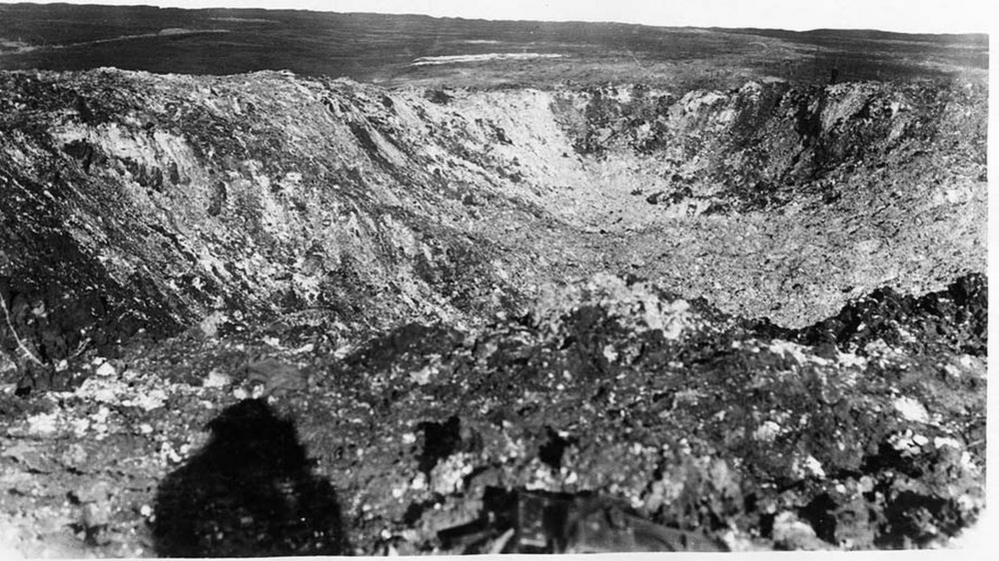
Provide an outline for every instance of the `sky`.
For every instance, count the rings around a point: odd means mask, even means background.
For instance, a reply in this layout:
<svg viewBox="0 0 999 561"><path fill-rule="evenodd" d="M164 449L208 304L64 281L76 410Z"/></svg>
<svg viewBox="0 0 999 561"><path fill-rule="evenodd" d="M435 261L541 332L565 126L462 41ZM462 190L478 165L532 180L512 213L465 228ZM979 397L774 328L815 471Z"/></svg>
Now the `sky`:
<svg viewBox="0 0 999 561"><path fill-rule="evenodd" d="M612 21L666 26L729 27L759 27L803 30L820 28L871 29L906 32L941 33L990 32L995 19L990 0L660 0L411 0L92 0L61 0L77 4L155 5L165 7L199 8L210 7L252 7L276 9L301 9L342 12L413 13L436 16L493 19L521 19L555 21ZM44 0L35 3L51 3Z"/></svg>

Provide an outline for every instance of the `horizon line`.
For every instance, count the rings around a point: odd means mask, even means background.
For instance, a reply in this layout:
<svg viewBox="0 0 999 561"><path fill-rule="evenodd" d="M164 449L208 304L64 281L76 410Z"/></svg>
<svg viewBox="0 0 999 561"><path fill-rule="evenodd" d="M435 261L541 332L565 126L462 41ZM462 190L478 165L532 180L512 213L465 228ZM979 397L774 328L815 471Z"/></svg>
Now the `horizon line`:
<svg viewBox="0 0 999 561"><path fill-rule="evenodd" d="M873 26L841 27L835 26L806 27L778 26L762 26L752 22L742 25L729 25L685 23L670 24L609 19L552 18L536 19L516 17L491 17L429 13L402 10L398 11L382 11L319 9L313 6L305 7L281 6L251 6L201 5L192 7L169 4L165 5L143 2L130 3L105 2L85 0L80 2L60 0L52 1L18 1L0 0L0 6L51 6L109 8L147 8L167 11L174 10L187 12L210 11L241 11L323 13L345 15L420 17L434 19L491 22L518 22L564 24L593 24L622 25L655 28L679 29L734 30L751 30L778 31L794 33L812 33L821 31L870 32L914 36L958 36L981 35L987 37L991 34L987 30L935 31L903 31Z"/></svg>

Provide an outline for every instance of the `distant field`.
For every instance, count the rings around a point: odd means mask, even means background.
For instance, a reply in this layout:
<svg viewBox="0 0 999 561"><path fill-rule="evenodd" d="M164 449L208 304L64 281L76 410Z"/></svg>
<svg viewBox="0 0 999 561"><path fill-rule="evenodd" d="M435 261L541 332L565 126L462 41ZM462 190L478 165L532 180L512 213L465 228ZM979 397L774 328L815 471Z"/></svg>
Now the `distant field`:
<svg viewBox="0 0 999 561"><path fill-rule="evenodd" d="M432 18L425 16L321 13L298 11L240 10L191 10L130 7L14 4L0 6L0 69L30 69L77 70L105 66L162 73L229 74L268 69L286 69L305 75L347 76L357 80L397 84L491 87L507 85L633 81L692 86L730 86L751 78L774 77L809 82L826 82L835 74L836 80L888 80L945 79L959 75L983 80L988 66L988 38L984 35L912 35L877 32L822 30L800 33L776 30L667 28L623 24L514 22Z"/></svg>

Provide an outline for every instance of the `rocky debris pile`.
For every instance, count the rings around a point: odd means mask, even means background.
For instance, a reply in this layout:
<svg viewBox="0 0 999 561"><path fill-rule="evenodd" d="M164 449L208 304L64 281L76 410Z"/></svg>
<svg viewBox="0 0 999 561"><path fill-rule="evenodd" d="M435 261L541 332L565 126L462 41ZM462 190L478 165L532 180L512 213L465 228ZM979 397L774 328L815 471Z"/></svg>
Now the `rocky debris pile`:
<svg viewBox="0 0 999 561"><path fill-rule="evenodd" d="M229 505L231 494L195 473L228 445L216 429L210 441L203 427L219 427L242 409L264 409L278 431L294 430L302 447L286 458L257 457L248 441L235 468L250 478L274 476L293 498L302 480L333 489L342 515L342 535L356 552L609 551L638 539L627 547L667 549L871 548L941 545L975 519L984 502L985 375L984 331L967 332L962 320L987 308L983 289L933 320L947 332L969 334L948 347L933 346L934 333L913 330L911 340L872 339L859 348L849 342L807 341L818 326L795 331L723 314L702 301L685 301L650 283L602 275L544 297L526 314L469 333L446 326L413 324L339 354L314 353L307 329L285 329L253 334L254 346L191 332L167 345L130 349L117 361L101 363L76 391L3 398L5 494L0 504L25 551L52 552L67 526L81 528L80 548L88 534L86 502L65 503L64 496L103 482L109 485L94 551L118 555L165 550L152 540L176 507L175 481L193 484L183 500ZM272 552L326 551L342 541L296 542L296 532L335 527L313 517L304 499L272 498L280 509L235 516L233 508L205 509L190 522L208 541L184 554L243 551L263 544L250 534L299 508L308 522L265 531ZM249 368L229 370L226 364L268 362L303 375L306 384L273 385ZM537 511L552 508L598 522L536 527ZM984 288L984 277L969 277L917 301L917 308L973 286ZM885 321L901 325L902 314L883 307ZM303 472L300 457L314 457L314 467Z"/></svg>
<svg viewBox="0 0 999 561"><path fill-rule="evenodd" d="M448 347L440 337L420 337L428 346L403 352L403 372L388 369L378 350L357 354L335 378L352 375L376 382L356 397L369 403L376 418L387 402L434 421L423 430L424 446L447 441L428 471L413 474L401 497L415 499L423 528L439 527L440 513L478 499L488 485L562 492L608 490L654 521L679 529L706 531L740 549L760 538L774 547L812 547L823 543L781 535L781 526L804 521L824 544L855 548L925 544L945 536L973 517L981 502L984 356L953 352L918 354L878 342L868 345L864 355L841 351L829 344L803 345L772 336L770 327L750 328L701 305L673 299L644 284L598 278L583 298L552 321L545 304L541 314ZM966 307L980 311L987 307L981 294ZM663 309L672 310L669 322L655 322ZM387 399L379 392L404 393L404 397Z"/></svg>

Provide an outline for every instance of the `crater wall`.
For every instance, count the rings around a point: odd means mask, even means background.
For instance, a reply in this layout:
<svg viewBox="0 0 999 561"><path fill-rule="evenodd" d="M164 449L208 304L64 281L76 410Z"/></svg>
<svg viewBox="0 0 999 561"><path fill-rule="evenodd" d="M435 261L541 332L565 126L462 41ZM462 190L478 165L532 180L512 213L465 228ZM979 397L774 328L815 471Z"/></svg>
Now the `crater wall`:
<svg viewBox="0 0 999 561"><path fill-rule="evenodd" d="M971 84L793 86L783 82L749 83L737 90L670 92L636 86L481 91L394 89L273 72L225 77L162 76L105 69L82 73L10 72L2 75L0 179L4 193L0 286L18 342L6 328L0 340L14 362L62 360L90 345L112 345L140 331L163 336L212 318L224 325L312 310L335 314L345 326L379 328L417 319L473 323L497 311L515 312L545 283L604 270L666 280L686 296L704 296L727 311L800 327L828 316L845 303L887 283L909 293L938 289L963 272L985 270L985 91Z"/></svg>

